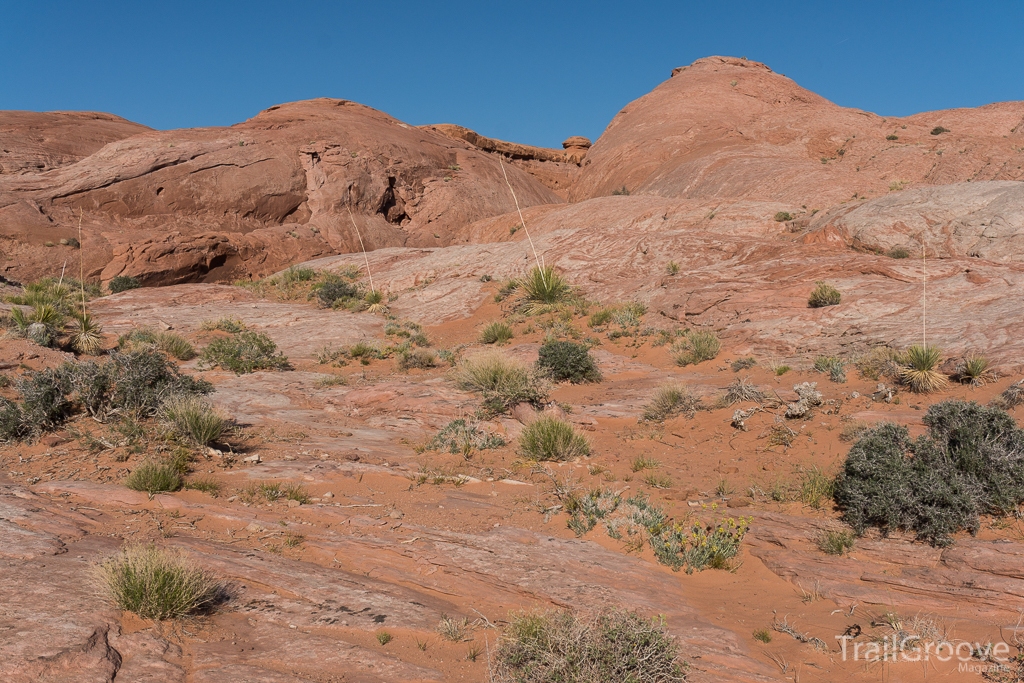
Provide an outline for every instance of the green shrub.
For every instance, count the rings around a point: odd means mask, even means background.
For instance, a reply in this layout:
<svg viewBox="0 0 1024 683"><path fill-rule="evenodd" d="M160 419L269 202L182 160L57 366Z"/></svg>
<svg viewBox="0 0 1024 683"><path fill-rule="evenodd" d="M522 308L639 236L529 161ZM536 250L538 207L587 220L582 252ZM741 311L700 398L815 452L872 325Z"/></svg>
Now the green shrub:
<svg viewBox="0 0 1024 683"><path fill-rule="evenodd" d="M750 519L742 518L738 522L731 517L714 525L695 522L688 527L678 524L669 524L665 521L654 520L646 525L650 544L658 560L676 570L684 567L687 573L709 569L729 569L739 550L741 542L749 526Z"/></svg>
<svg viewBox="0 0 1024 683"><path fill-rule="evenodd" d="M600 382L601 376L587 346L569 341L548 340L539 348L538 368L557 382L566 381L573 383Z"/></svg>
<svg viewBox="0 0 1024 683"><path fill-rule="evenodd" d="M278 353L276 345L265 333L246 330L227 338L214 339L203 351L201 358L205 364L232 371L239 375L262 370L285 370L290 368L287 358L282 354Z"/></svg>
<svg viewBox="0 0 1024 683"><path fill-rule="evenodd" d="M468 459L474 450L480 450L498 448L507 444L500 435L488 433L480 429L477 423L460 418L452 421L445 425L427 444L428 449L462 455Z"/></svg>
<svg viewBox="0 0 1024 683"><path fill-rule="evenodd" d="M528 367L496 350L475 355L462 361L455 375L456 382L464 389L480 392L485 400L485 406L492 411L501 412L519 403L539 404L547 393L542 383Z"/></svg>
<svg viewBox="0 0 1024 683"><path fill-rule="evenodd" d="M163 402L160 413L164 422L175 435L198 446L206 446L216 441L223 433L225 426L225 420L214 411L210 403L198 396L185 394L172 396Z"/></svg>
<svg viewBox="0 0 1024 683"><path fill-rule="evenodd" d="M556 273L553 267L547 266L540 268L535 266L520 283L521 288L528 303L547 305L557 304L567 299L571 293L571 288L562 276Z"/></svg>
<svg viewBox="0 0 1024 683"><path fill-rule="evenodd" d="M525 427L519 439L520 449L525 456L537 461L564 461L586 456L590 454L590 446L586 438L575 431L571 424L550 416L541 416Z"/></svg>
<svg viewBox="0 0 1024 683"><path fill-rule="evenodd" d="M674 261L669 261L666 267L666 271L668 275L673 276L677 275L680 271L680 267L678 263Z"/></svg>
<svg viewBox="0 0 1024 683"><path fill-rule="evenodd" d="M793 220L793 216L791 213L784 211L780 211L775 214L774 219L777 222L784 222Z"/></svg>
<svg viewBox="0 0 1024 683"><path fill-rule="evenodd" d="M55 429L62 424L72 412L74 406L67 396L70 390L70 384L67 370L63 368L41 370L16 381L16 387L21 397L20 404L0 397L0 441L12 441L39 435L41 433Z"/></svg>
<svg viewBox="0 0 1024 683"><path fill-rule="evenodd" d="M522 613L510 615L509 622L497 643L489 678L496 683L676 683L686 680L683 669L677 662L678 648L675 639L666 632L663 620L646 619L633 611L612 609L588 617L569 611Z"/></svg>
<svg viewBox="0 0 1024 683"><path fill-rule="evenodd" d="M949 130L941 126L937 126L930 131L931 135L939 135L943 133L949 132Z"/></svg>
<svg viewBox="0 0 1024 683"><path fill-rule="evenodd" d="M886 136L886 140L891 141L895 141L899 139L899 137L895 134L890 134Z"/></svg>
<svg viewBox="0 0 1024 683"><path fill-rule="evenodd" d="M568 514L567 526L579 537L583 536L594 528L599 520L604 519L617 510L622 501L621 497L613 492L602 489L595 489L583 495L572 493L566 496L563 500L564 511Z"/></svg>
<svg viewBox="0 0 1024 683"><path fill-rule="evenodd" d="M114 604L120 609L134 613L143 618L159 620L179 618L202 613L209 610L225 596L223 585L192 562L183 552L158 548L152 545L136 545L123 548L120 554L103 562L99 568L99 574Z"/></svg>
<svg viewBox="0 0 1024 683"><path fill-rule="evenodd" d="M906 365L900 370L900 380L913 391L919 393L928 393L945 388L948 384L948 378L936 369L941 361L941 352L937 347L915 345L906 350Z"/></svg>
<svg viewBox="0 0 1024 683"><path fill-rule="evenodd" d="M183 488L187 490L197 490L208 494L213 497L217 497L221 490L221 483L212 477L200 477L202 478L184 481Z"/></svg>
<svg viewBox="0 0 1024 683"><path fill-rule="evenodd" d="M843 529L825 529L816 538L816 544L821 551L829 555L840 556L849 552L854 548L855 542L855 535L851 530Z"/></svg>
<svg viewBox="0 0 1024 683"><path fill-rule="evenodd" d="M905 426L884 423L866 432L852 447L835 482L835 501L845 520L859 534L869 527L878 527L884 535L899 530L915 532L919 539L941 546L952 543L952 535L963 529L975 534L980 527L979 514L1008 515L1024 500L1024 433L1003 410L950 399L931 406L924 418L929 434L912 441Z"/></svg>
<svg viewBox="0 0 1024 683"><path fill-rule="evenodd" d="M119 275L111 279L108 284L108 289L112 294L116 294L125 291L138 288L142 286L140 281L136 278L131 276Z"/></svg>
<svg viewBox="0 0 1024 683"><path fill-rule="evenodd" d="M717 336L714 332L701 330L695 331L687 330L682 338L670 347L670 352L678 365L684 366L714 359L718 354L721 348L721 343Z"/></svg>
<svg viewBox="0 0 1024 683"><path fill-rule="evenodd" d="M808 303L810 307L815 308L838 305L841 300L841 293L833 286L823 281L818 281L809 298Z"/></svg>
<svg viewBox="0 0 1024 683"><path fill-rule="evenodd" d="M358 290L356 286L340 279L329 280L320 285L316 290L316 295L321 305L325 307L330 308L334 306L336 302L354 299L358 297Z"/></svg>
<svg viewBox="0 0 1024 683"><path fill-rule="evenodd" d="M702 408L700 397L694 395L686 388L680 385L667 385L657 389L650 403L645 407L641 417L641 421L652 422L662 422L677 415L685 413L692 418L696 412Z"/></svg>
<svg viewBox="0 0 1024 683"><path fill-rule="evenodd" d="M280 279L283 284L288 285L304 282L312 281L317 275L316 271L311 268L299 266L292 266L282 272Z"/></svg>
<svg viewBox="0 0 1024 683"><path fill-rule="evenodd" d="M125 480L125 485L132 490L140 491L152 494L163 492L171 492L179 490L183 484L179 466L171 461L162 461L146 460L133 470Z"/></svg>
<svg viewBox="0 0 1024 683"><path fill-rule="evenodd" d="M768 645L772 640L771 632L766 628L761 628L753 632L753 637L757 640Z"/></svg>
<svg viewBox="0 0 1024 683"><path fill-rule="evenodd" d="M486 326L482 332L480 338L481 343L503 345L509 342L514 336L512 327L506 323L499 321L495 321Z"/></svg>
<svg viewBox="0 0 1024 683"><path fill-rule="evenodd" d="M897 259L904 259L909 258L910 252L905 248L901 246L896 246L891 248L886 252L886 256L890 258Z"/></svg>

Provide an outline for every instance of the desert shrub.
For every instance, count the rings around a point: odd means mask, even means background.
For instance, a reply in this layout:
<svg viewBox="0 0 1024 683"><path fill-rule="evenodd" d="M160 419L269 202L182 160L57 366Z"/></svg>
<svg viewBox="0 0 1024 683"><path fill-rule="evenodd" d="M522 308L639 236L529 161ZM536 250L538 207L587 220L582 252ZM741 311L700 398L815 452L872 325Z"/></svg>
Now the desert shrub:
<svg viewBox="0 0 1024 683"><path fill-rule="evenodd" d="M201 357L204 363L210 366L217 366L234 372L239 375L262 370L284 370L290 368L287 358L282 354L277 352L276 344L264 333L245 330L230 337L213 340L203 351Z"/></svg>
<svg viewBox="0 0 1024 683"><path fill-rule="evenodd" d="M506 323L499 321L495 321L486 326L482 332L480 338L481 343L503 345L509 342L514 336L512 327Z"/></svg>
<svg viewBox="0 0 1024 683"><path fill-rule="evenodd" d="M311 281L316 278L317 272L313 269L308 267L298 266L292 266L281 273L280 279L283 284L287 285Z"/></svg>
<svg viewBox="0 0 1024 683"><path fill-rule="evenodd" d="M855 535L851 530L845 529L824 529L815 539L817 547L823 552L828 555L841 556L851 551L855 544Z"/></svg>
<svg viewBox="0 0 1024 683"><path fill-rule="evenodd" d="M954 533L961 530L977 533L980 514L1008 514L1024 500L1024 433L1003 410L950 399L931 406L924 418L929 434L912 441L906 427L887 422L867 431L852 447L835 482L835 499L844 519L859 534L869 527L878 527L884 535L897 530L913 531L921 539L940 546L950 544Z"/></svg>
<svg viewBox="0 0 1024 683"><path fill-rule="evenodd" d="M753 634L754 639L766 644L770 643L772 640L772 638L770 630L766 628L762 628L754 631Z"/></svg>
<svg viewBox="0 0 1024 683"><path fill-rule="evenodd" d="M648 540L658 560L676 570L684 568L687 573L709 569L729 569L733 559L738 554L741 542L749 527L749 519L742 518L738 521L729 518L713 525L694 522L690 525L669 524L665 521L645 524L648 532Z"/></svg>
<svg viewBox="0 0 1024 683"><path fill-rule="evenodd" d="M641 417L641 421L660 422L680 414L685 413L692 418L697 410L701 409L701 398L692 394L688 389L680 385L667 385L657 389L650 403L645 407Z"/></svg>
<svg viewBox="0 0 1024 683"><path fill-rule="evenodd" d="M62 424L72 412L74 404L66 397L69 390L69 382L67 374L62 368L44 370L34 373L28 377L17 380L16 387L21 397L20 404L0 397L0 441L10 441L27 438L56 428Z"/></svg>
<svg viewBox="0 0 1024 683"><path fill-rule="evenodd" d="M564 510L568 515L567 526L579 537L583 536L595 527L598 521L615 512L621 503L621 497L613 492L603 489L596 489L582 495L572 493L563 499Z"/></svg>
<svg viewBox="0 0 1024 683"><path fill-rule="evenodd" d="M492 351L475 355L462 361L455 374L456 381L464 389L476 391L482 394L487 408L496 412L504 411L518 403L526 403L539 404L547 393L541 381L526 365L497 351Z"/></svg>
<svg viewBox="0 0 1024 683"><path fill-rule="evenodd" d="M528 303L547 305L557 304L567 299L571 293L571 288L567 281L550 266L539 267L535 266L519 284Z"/></svg>
<svg viewBox="0 0 1024 683"><path fill-rule="evenodd" d="M145 492L151 494L162 492L171 492L179 490L182 486L182 481L180 468L175 462L168 460L164 461L148 460L135 467L125 480L125 486L133 490Z"/></svg>
<svg viewBox="0 0 1024 683"><path fill-rule="evenodd" d="M322 306L329 308L334 307L336 302L350 300L358 297L358 289L355 285L340 279L331 279L321 284L315 290L316 296Z"/></svg>
<svg viewBox="0 0 1024 683"><path fill-rule="evenodd" d="M938 126L933 128L930 132L931 135L939 135L943 133L949 132L949 130L941 126Z"/></svg>
<svg viewBox="0 0 1024 683"><path fill-rule="evenodd" d="M777 222L784 222L793 220L793 216L791 213L784 211L778 211L774 216L774 220Z"/></svg>
<svg viewBox="0 0 1024 683"><path fill-rule="evenodd" d="M746 377L738 378L728 385L726 392L720 399L724 405L730 406L738 402L755 402L760 404L765 403L768 399L767 394L756 386Z"/></svg>
<svg viewBox="0 0 1024 683"><path fill-rule="evenodd" d="M837 356L817 356L814 361L813 367L815 371L828 374L831 380L836 383L845 383L847 378L845 372L845 361Z"/></svg>
<svg viewBox="0 0 1024 683"><path fill-rule="evenodd" d="M144 618L160 620L180 618L208 611L224 596L225 590L221 583L191 561L183 552L158 548L152 545L127 546L117 555L99 565L98 573L114 604L120 609L134 613Z"/></svg>
<svg viewBox="0 0 1024 683"><path fill-rule="evenodd" d="M886 252L886 256L890 258L897 259L904 259L909 258L910 252L904 247L900 246L896 246L891 248Z"/></svg>
<svg viewBox="0 0 1024 683"><path fill-rule="evenodd" d="M721 343L717 336L714 332L701 330L695 331L687 330L682 338L670 347L670 352L677 364L683 366L694 364L713 359L717 356L721 348Z"/></svg>
<svg viewBox="0 0 1024 683"><path fill-rule="evenodd" d="M520 449L525 456L537 461L563 461L590 455L590 446L586 438L575 430L571 424L550 416L541 416L524 428L519 440Z"/></svg>
<svg viewBox="0 0 1024 683"><path fill-rule="evenodd" d="M754 357L745 357L736 359L730 363L731 369L735 372L739 372L743 370L747 370L754 367L758 363Z"/></svg>
<svg viewBox="0 0 1024 683"><path fill-rule="evenodd" d="M437 355L432 351L425 349L405 349L399 353L398 360L398 366L400 370L417 369L427 369L436 367L437 363Z"/></svg>
<svg viewBox="0 0 1024 683"><path fill-rule="evenodd" d="M630 196L630 191L624 185L619 188L612 190L612 196Z"/></svg>
<svg viewBox="0 0 1024 683"><path fill-rule="evenodd" d="M538 368L557 382L566 381L573 383L600 382L601 376L587 346L571 341L564 341L548 340L539 348Z"/></svg>
<svg viewBox="0 0 1024 683"><path fill-rule="evenodd" d="M1007 410L1013 409L1024 402L1024 380L1020 380L1012 384L991 402L993 406Z"/></svg>
<svg viewBox="0 0 1024 683"><path fill-rule="evenodd" d="M841 300L841 293L833 286L823 281L818 281L809 298L808 305L813 308L824 307L838 305Z"/></svg>
<svg viewBox="0 0 1024 683"><path fill-rule="evenodd" d="M609 308L605 308L596 312L589 317L588 324L591 328L603 327L604 326L611 322L613 315L613 310Z"/></svg>
<svg viewBox="0 0 1024 683"><path fill-rule="evenodd" d="M213 497L217 497L221 490L221 483L212 477L202 477L192 480L188 480L183 483L183 488L187 490L197 490L208 494Z"/></svg>
<svg viewBox="0 0 1024 683"><path fill-rule="evenodd" d="M173 395L208 394L214 389L210 383L182 374L163 354L154 350L112 354L107 362L101 365L91 361L77 364L65 364L62 368L69 378L70 388L79 404L93 417L104 419L114 414L147 417L153 415L165 399Z"/></svg>
<svg viewBox="0 0 1024 683"><path fill-rule="evenodd" d="M946 387L948 383L947 377L936 369L941 361L941 352L937 347L915 345L906 350L906 365L900 370L900 380L913 391L919 393L929 393Z"/></svg>
<svg viewBox="0 0 1024 683"><path fill-rule="evenodd" d="M500 435L488 433L480 429L477 423L460 418L452 421L445 425L427 444L427 448L454 454L461 454L465 457L469 457L474 450L480 450L496 448L504 446L506 442Z"/></svg>
<svg viewBox="0 0 1024 683"><path fill-rule="evenodd" d="M680 267L678 263L674 261L669 261L666 267L666 273L671 276L677 275L680 271Z"/></svg>
<svg viewBox="0 0 1024 683"><path fill-rule="evenodd" d="M886 136L886 140L891 141L895 141L899 139L898 135L894 134L890 134Z"/></svg>
<svg viewBox="0 0 1024 683"><path fill-rule="evenodd" d="M198 446L206 446L220 438L225 428L225 419L216 413L209 402L195 395L184 394L172 396L163 402L160 411L163 421L172 432L179 437Z"/></svg>
<svg viewBox="0 0 1024 683"><path fill-rule="evenodd" d="M133 289L139 288L142 286L140 281L136 277L122 275L118 275L111 279L108 284L108 288L111 293L114 294Z"/></svg>
<svg viewBox="0 0 1024 683"><path fill-rule="evenodd" d="M675 639L666 632L663 621L644 618L635 611L613 609L590 616L584 616L571 611L543 612L511 614L508 625L497 642L490 678L497 683L593 683L599 682L648 683L677 683L685 680L683 669L677 662L678 648Z"/></svg>

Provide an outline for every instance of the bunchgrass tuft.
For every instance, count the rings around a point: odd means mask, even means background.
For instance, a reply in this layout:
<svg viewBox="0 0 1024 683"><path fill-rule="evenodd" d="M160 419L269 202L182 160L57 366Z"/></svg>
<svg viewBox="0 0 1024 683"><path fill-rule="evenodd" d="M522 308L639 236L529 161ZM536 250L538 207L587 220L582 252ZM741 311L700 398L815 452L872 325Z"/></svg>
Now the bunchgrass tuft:
<svg viewBox="0 0 1024 683"><path fill-rule="evenodd" d="M207 446L219 439L225 429L225 420L215 411L210 403L201 397L193 395L174 395L163 402L160 413L165 424L178 437L198 446Z"/></svg>
<svg viewBox="0 0 1024 683"><path fill-rule="evenodd" d="M571 383L582 383L597 382L601 381L601 375L586 345L570 341L547 340L540 348L537 364L538 368L554 381L558 382L567 381Z"/></svg>
<svg viewBox="0 0 1024 683"><path fill-rule="evenodd" d="M679 341L672 345L670 352L678 365L683 366L700 363L704 361L714 359L718 354L721 348L721 343L715 332L703 330L693 331L687 330Z"/></svg>
<svg viewBox="0 0 1024 683"><path fill-rule="evenodd" d="M645 407L641 417L641 421L650 422L661 422L684 413L691 417L702 408L700 397L692 394L687 388L680 385L670 384L657 389L650 403Z"/></svg>
<svg viewBox="0 0 1024 683"><path fill-rule="evenodd" d="M855 535L852 530L846 529L824 529L816 538L816 544L821 551L829 555L840 556L849 552L854 548L855 542Z"/></svg>
<svg viewBox="0 0 1024 683"><path fill-rule="evenodd" d="M148 460L143 462L134 469L125 480L125 485L130 489L151 494L166 492L173 492L179 490L183 484L179 465L171 460L162 461Z"/></svg>
<svg viewBox="0 0 1024 683"><path fill-rule="evenodd" d="M190 360L196 356L194 348L190 342L180 335L172 332L159 332L154 337L154 343L158 349L179 360L184 361Z"/></svg>
<svg viewBox="0 0 1024 683"><path fill-rule="evenodd" d="M207 365L220 367L234 372L239 375L262 370L285 370L290 368L287 358L277 351L277 346L265 333L244 330L227 338L214 339L202 352L202 361Z"/></svg>
<svg viewBox="0 0 1024 683"><path fill-rule="evenodd" d="M510 341L514 335L512 327L506 323L499 321L495 321L486 326L482 332L480 338L481 343L488 344L504 345Z"/></svg>
<svg viewBox="0 0 1024 683"><path fill-rule="evenodd" d="M117 555L103 562L98 568L99 578L117 608L134 613L143 618L158 620L183 618L203 613L213 608L225 594L224 585L197 565L182 551L159 548L153 545L136 545L126 547Z"/></svg>
<svg viewBox="0 0 1024 683"><path fill-rule="evenodd" d="M586 456L590 454L590 446L586 438L575 430L571 424L550 416L541 416L524 428L519 440L520 449L524 456L536 461L564 461Z"/></svg>
<svg viewBox="0 0 1024 683"><path fill-rule="evenodd" d="M485 400L485 407L494 412L502 412L519 403L527 403L538 404L546 395L546 391L540 379L524 364L498 351L494 350L469 357L462 362L455 372L455 379L462 388L481 393Z"/></svg>

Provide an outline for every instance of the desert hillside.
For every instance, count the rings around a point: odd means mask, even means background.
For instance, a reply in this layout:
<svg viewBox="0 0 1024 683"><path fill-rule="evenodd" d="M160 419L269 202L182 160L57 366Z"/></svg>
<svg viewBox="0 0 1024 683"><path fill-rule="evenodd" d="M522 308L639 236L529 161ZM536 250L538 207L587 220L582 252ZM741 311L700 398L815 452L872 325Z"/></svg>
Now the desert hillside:
<svg viewBox="0 0 1024 683"><path fill-rule="evenodd" d="M0 112L0 557L0 677L5 681L262 682L621 681L643 668L642 681L830 681L1023 680L1024 432L1020 428L1024 365L1024 101L893 118L837 106L756 61L712 56L678 69L653 91L624 107L595 142L573 135L556 151L496 139L449 122L415 127L353 101L322 99L283 104L230 127L156 131L109 114ZM968 646L966 657L912 662L856 656L892 641ZM192 582L144 582L160 561ZM588 653L571 676L561 669L570 651Z"/></svg>

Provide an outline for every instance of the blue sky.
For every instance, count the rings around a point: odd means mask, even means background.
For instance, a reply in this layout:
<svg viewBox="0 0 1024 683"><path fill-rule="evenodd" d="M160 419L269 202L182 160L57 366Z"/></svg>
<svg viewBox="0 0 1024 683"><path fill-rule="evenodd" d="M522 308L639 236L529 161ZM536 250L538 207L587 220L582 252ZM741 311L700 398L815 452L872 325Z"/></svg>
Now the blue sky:
<svg viewBox="0 0 1024 683"><path fill-rule="evenodd" d="M580 134L596 139L618 110L668 77L672 68L715 53L759 60L836 103L889 115L1024 99L1024 1L784 2L483 2L307 2L132 1L0 0L0 109L108 111L157 128L232 124L276 103L322 96L356 100L414 124L447 122L461 124L491 136L535 145L558 146L565 137Z"/></svg>

